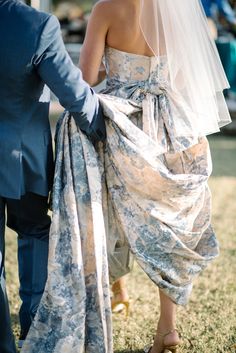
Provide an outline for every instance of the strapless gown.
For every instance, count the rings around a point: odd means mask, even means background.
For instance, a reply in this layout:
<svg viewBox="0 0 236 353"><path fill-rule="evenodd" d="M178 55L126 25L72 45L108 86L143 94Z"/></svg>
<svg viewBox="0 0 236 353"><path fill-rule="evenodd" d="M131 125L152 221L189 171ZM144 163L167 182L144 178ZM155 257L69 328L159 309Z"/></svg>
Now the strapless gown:
<svg viewBox="0 0 236 353"><path fill-rule="evenodd" d="M53 216L50 237L50 246L47 285L35 319L21 353L108 353L112 352L112 332L109 290L109 276L114 279L129 270L129 262L125 262L130 253L156 285L177 304L185 305L191 292L193 280L218 253L218 244L211 226L211 195L207 184L212 167L208 142L205 136L198 136L196 127L192 125L191 114L184 102L171 91L165 57L157 58L128 53L107 47L104 55L107 72L107 86L99 96L106 117L107 139L105 144L99 143L95 148L86 136L78 130L72 118L66 112L59 122L57 134L56 167L53 194Z"/></svg>

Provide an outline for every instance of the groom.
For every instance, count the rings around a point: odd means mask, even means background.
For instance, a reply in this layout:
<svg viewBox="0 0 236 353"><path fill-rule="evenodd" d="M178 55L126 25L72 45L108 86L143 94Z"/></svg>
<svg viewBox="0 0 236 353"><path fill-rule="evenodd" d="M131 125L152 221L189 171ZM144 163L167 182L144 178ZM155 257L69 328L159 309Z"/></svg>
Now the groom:
<svg viewBox="0 0 236 353"><path fill-rule="evenodd" d="M105 140L105 127L97 97L87 84L83 81L80 70L73 65L65 49L61 36L59 23L54 16L37 11L25 5L18 0L0 0L0 353L16 353L13 335L11 330L9 309L5 286L4 260L5 248L4 234L5 228L5 213L7 217L7 225L18 233L18 254L21 306L20 310L21 338L24 339L28 331L43 292L47 274L48 239L50 219L47 214L48 208L48 194L52 186L53 172L53 159L50 127L48 118L49 106L49 98L44 83L57 95L62 105L71 112L79 128L94 140Z"/></svg>

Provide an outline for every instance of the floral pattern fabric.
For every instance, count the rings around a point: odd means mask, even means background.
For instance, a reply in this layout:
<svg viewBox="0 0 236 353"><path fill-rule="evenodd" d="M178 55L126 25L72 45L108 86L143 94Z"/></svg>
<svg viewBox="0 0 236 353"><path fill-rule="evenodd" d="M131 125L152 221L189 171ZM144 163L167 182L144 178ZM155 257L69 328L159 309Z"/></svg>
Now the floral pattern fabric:
<svg viewBox="0 0 236 353"><path fill-rule="evenodd" d="M203 270L209 262L218 255L218 244L211 223L211 195L207 182L212 170L212 162L207 137L200 137L192 125L188 110L184 102L174 95L170 87L167 64L164 56L158 58L126 53L107 46L105 56L105 63L108 75L106 88L100 98L104 109L105 115L109 117L107 121L107 141L104 147L104 176L109 203L104 209L112 210L107 234L108 256L111 250L124 239L128 244L134 257L143 269L157 286L176 303L186 305L191 292L193 278Z"/></svg>
<svg viewBox="0 0 236 353"><path fill-rule="evenodd" d="M185 305L189 298L194 277L202 271L210 261L218 255L218 244L211 226L211 195L207 184L212 168L209 147L206 137L198 136L197 131L191 124L191 118L184 103L174 96L169 85L168 71L165 62L165 57L158 58L126 53L112 48L106 47L105 60L108 75L106 88L99 97L106 117L107 139L105 144L100 143L94 148L91 142L77 129L73 120L67 114L60 122L57 141L56 169L53 193L53 214L51 234L47 285L35 319L21 353L84 353L112 352L112 330L109 291L108 264L113 257L115 251L127 246L139 264L157 286L176 303ZM113 275L110 265L110 277L117 278L117 273ZM112 267L116 266L113 260Z"/></svg>
<svg viewBox="0 0 236 353"><path fill-rule="evenodd" d="M49 244L48 277L44 293L35 318L21 352L28 353L112 353L112 331L109 284L105 232L102 207L101 180L97 155L92 144L83 133L78 130L73 119L67 113L61 119L58 126L55 174L53 190L53 213Z"/></svg>

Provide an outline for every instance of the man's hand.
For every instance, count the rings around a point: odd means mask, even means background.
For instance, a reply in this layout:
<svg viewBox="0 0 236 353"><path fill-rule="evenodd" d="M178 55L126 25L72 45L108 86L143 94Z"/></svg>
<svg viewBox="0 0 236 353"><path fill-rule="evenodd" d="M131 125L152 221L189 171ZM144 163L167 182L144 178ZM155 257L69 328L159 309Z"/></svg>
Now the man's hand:
<svg viewBox="0 0 236 353"><path fill-rule="evenodd" d="M103 112L100 104L97 97L96 98L95 92L93 98L97 100L95 105L95 109L94 112L90 112L90 117L86 116L84 116L80 113L75 112L71 112L71 114L75 120L76 123L81 130L89 137L90 137L93 142L100 141L105 141L106 137L106 130Z"/></svg>
<svg viewBox="0 0 236 353"><path fill-rule="evenodd" d="M93 139L91 140L105 141L106 137L106 130L103 112L100 104L98 101L98 104L94 118L90 127L89 136Z"/></svg>

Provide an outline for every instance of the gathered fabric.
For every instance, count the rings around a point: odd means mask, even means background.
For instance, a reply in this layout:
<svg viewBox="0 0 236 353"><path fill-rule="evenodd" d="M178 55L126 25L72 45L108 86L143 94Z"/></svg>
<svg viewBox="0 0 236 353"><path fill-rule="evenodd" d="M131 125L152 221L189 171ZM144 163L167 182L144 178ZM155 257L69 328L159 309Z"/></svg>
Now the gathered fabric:
<svg viewBox="0 0 236 353"><path fill-rule="evenodd" d="M37 313L21 353L112 353L112 330L109 288L109 275L113 280L127 272L127 268L116 270L118 249L128 248L130 253L155 284L175 303L185 305L188 301L194 279L218 254L218 244L211 223L211 196L207 182L212 170L211 156L207 139L196 135L185 117L187 113L183 104L174 98L166 85L165 66L161 60L130 54L107 47L106 52L106 62L108 69L107 87L99 97L105 115L107 138L105 144L99 143L94 147L91 141L78 129L67 112L59 122L57 134L56 165L53 194L53 214L49 248L48 281Z"/></svg>
<svg viewBox="0 0 236 353"><path fill-rule="evenodd" d="M97 155L92 144L82 132L78 130L74 121L67 112L59 122L57 136L56 159L55 174L52 201L53 213L49 244L48 277L44 293L35 318L31 326L29 333L21 351L27 353L81 353L85 352L96 353L112 353L112 329L107 255L105 233L103 218L102 203L101 177L98 164Z"/></svg>

